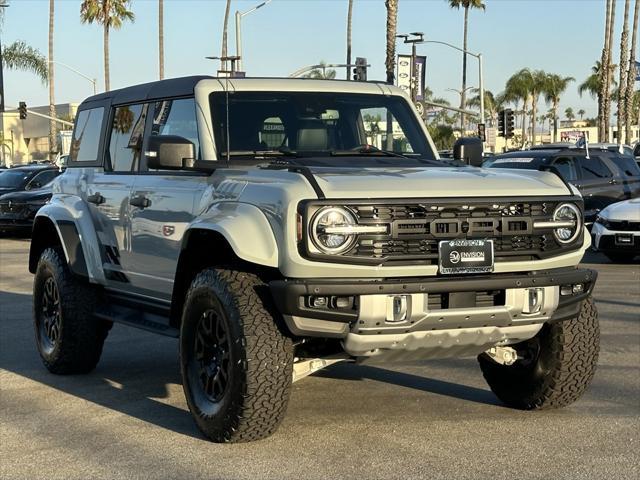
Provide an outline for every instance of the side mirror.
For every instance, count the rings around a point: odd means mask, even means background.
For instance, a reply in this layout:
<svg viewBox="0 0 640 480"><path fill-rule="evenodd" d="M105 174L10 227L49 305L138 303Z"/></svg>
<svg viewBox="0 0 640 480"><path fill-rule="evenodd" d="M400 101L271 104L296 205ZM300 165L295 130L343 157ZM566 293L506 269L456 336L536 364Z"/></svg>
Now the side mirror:
<svg viewBox="0 0 640 480"><path fill-rule="evenodd" d="M174 170L179 170L192 168L195 162L196 153L194 144L184 137L169 135L164 136L158 135L150 136L148 149L145 153L147 160L147 166L151 169Z"/></svg>
<svg viewBox="0 0 640 480"><path fill-rule="evenodd" d="M477 137L462 137L455 142L453 150L453 158L461 161L469 165L479 167L483 164L483 147L481 139Z"/></svg>

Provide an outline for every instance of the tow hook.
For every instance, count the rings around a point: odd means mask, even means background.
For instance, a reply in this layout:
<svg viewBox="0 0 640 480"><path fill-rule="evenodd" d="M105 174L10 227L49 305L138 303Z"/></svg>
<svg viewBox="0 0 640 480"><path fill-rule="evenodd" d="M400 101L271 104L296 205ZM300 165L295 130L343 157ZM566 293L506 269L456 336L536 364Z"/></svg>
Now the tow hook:
<svg viewBox="0 0 640 480"><path fill-rule="evenodd" d="M508 366L513 365L518 358L517 352L514 348L510 347L493 347L485 352L492 360L499 364Z"/></svg>

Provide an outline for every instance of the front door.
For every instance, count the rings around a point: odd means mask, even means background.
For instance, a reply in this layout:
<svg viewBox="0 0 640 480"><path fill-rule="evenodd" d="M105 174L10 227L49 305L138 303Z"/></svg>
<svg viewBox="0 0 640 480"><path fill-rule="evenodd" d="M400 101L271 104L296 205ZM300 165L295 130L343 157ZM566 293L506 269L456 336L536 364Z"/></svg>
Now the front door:
<svg viewBox="0 0 640 480"><path fill-rule="evenodd" d="M622 200L624 196L623 188L612 172L599 156L591 154L590 158L582 157L578 158L580 169L580 176L578 187L584 199L585 207L585 218L588 223L594 221L596 214L610 204Z"/></svg>
<svg viewBox="0 0 640 480"><path fill-rule="evenodd" d="M187 227L195 217L200 198L206 186L208 176L199 172L149 170L143 158L140 174L136 178L132 193L131 222L131 281L138 292L166 300L171 298L176 270L184 234ZM151 126L147 128L147 136L176 135L190 140L195 146L195 151L199 153L199 143L194 98L161 101L149 104L149 113L153 113Z"/></svg>

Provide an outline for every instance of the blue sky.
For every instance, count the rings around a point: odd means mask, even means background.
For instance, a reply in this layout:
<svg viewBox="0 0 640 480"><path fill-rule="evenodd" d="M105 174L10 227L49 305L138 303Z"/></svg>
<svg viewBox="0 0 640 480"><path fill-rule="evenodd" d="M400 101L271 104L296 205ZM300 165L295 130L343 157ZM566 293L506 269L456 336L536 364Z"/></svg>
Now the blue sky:
<svg viewBox="0 0 640 480"><path fill-rule="evenodd" d="M473 11L470 16L469 50L483 53L485 64L485 88L499 93L510 74L525 66L577 78L563 98L561 113L569 105L576 111L584 107L589 117L596 114L596 102L587 96L579 98L576 86L586 78L602 47L605 0L486 0L487 12ZM300 67L323 60L332 63L345 62L346 0L274 0L270 4L243 19L244 68L253 76L285 76ZM167 77L214 73L219 64L203 57L220 54L224 0L165 0L165 73ZM111 85L115 88L157 79L157 2L153 0L133 0L131 5L137 19L111 35ZM68 64L98 80L99 88L103 85L102 54L102 30L96 25L82 25L79 19L80 0L56 0L55 59ZM400 0L398 33L421 31L430 39L462 45L462 11L451 10L445 0ZM385 9L383 0L355 0L353 19L353 56L365 56L371 65L369 79L384 79ZM4 45L20 38L46 54L48 33L48 0L12 0L6 11L1 40ZM419 45L419 53L427 56L427 84L436 94L456 103L459 95L445 89L461 87L461 54L441 45ZM33 106L48 103L48 89L30 74L7 71L5 75L6 105L13 105L22 100ZM56 102L79 101L91 94L91 83L58 66L56 72ZM477 85L477 61L470 57L468 69L469 85ZM259 2L234 0L231 13L237 9L244 11ZM618 43L624 2L618 0L616 39ZM229 36L231 54L234 50L233 21L231 17ZM397 52L404 52L405 46L399 43Z"/></svg>

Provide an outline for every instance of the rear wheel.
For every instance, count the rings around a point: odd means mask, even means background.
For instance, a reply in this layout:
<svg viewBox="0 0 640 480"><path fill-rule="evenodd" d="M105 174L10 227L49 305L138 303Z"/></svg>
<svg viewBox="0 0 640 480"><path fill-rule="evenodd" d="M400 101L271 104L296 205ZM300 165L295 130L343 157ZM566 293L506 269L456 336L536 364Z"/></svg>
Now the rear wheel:
<svg viewBox="0 0 640 480"><path fill-rule="evenodd" d="M284 416L288 402L292 377L293 349L291 340L281 332L275 318L266 286L253 274L233 270L207 269L196 276L186 296L180 335L180 356L183 385L188 405L200 430L210 439L217 442L240 442L260 439L271 435L277 428Z"/></svg>
<svg viewBox="0 0 640 480"><path fill-rule="evenodd" d="M511 346L518 351L518 360L511 366L498 364L483 353L478 358L482 372L490 388L502 402L509 406L520 409L536 409L562 407L574 402L582 395L590 383L595 373L599 350L600 335L597 311L590 297L583 302L579 313L574 319L545 325L534 338Z"/></svg>
<svg viewBox="0 0 640 480"><path fill-rule="evenodd" d="M73 275L69 270L65 257L60 248L48 248L41 253L34 280L33 317L37 345L42 361L50 372L60 374L87 373L94 369L100 358L104 342L110 327L109 323L95 319L93 316L98 298L98 293L94 288Z"/></svg>

